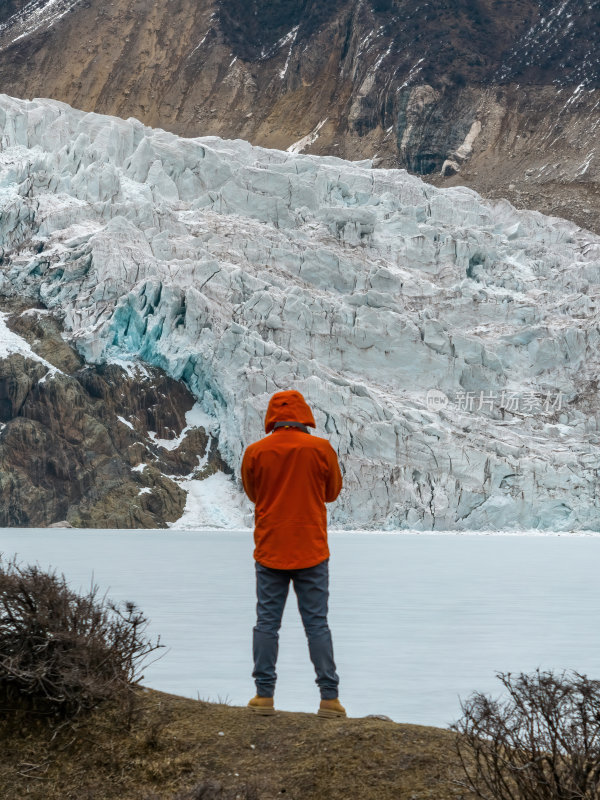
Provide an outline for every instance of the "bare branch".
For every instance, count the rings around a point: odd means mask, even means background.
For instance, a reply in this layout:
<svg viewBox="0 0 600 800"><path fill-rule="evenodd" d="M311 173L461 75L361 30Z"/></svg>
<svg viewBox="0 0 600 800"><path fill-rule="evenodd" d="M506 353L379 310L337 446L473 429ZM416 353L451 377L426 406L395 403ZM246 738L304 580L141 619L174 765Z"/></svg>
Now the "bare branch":
<svg viewBox="0 0 600 800"><path fill-rule="evenodd" d="M87 594L79 595L70 589L64 576L42 571L38 566L22 566L14 560L7 563L0 558L0 706L4 712L22 712L55 720L68 720L108 699L121 700L130 711L134 693L148 656L162 646L159 641L153 642L146 637L147 619L133 602L117 605L98 595L98 588L93 582Z"/></svg>
<svg viewBox="0 0 600 800"><path fill-rule="evenodd" d="M457 746L459 760L466 777L466 784L481 800L600 800L600 683L578 673L556 673L537 670L534 674L513 676L509 673L497 673L507 695L503 700L494 700L477 692L461 704L462 717L451 727L458 733Z"/></svg>

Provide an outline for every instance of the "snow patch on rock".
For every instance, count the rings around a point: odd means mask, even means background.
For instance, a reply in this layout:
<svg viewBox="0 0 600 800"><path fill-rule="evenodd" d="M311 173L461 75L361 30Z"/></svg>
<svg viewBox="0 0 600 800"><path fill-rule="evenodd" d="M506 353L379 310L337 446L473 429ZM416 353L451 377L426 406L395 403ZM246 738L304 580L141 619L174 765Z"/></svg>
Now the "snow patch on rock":
<svg viewBox="0 0 600 800"><path fill-rule="evenodd" d="M251 520L248 510L243 508L238 490L230 478L222 473L216 473L200 481L192 479L177 482L187 493L187 499L185 509L181 518L173 523L168 523L169 528L181 530L218 529L231 529L240 530L250 528Z"/></svg>
<svg viewBox="0 0 600 800"><path fill-rule="evenodd" d="M315 142L321 129L327 121L327 117L317 124L317 126L308 134L287 148L287 152L296 154L300 153ZM287 70L287 63L286 68Z"/></svg>
<svg viewBox="0 0 600 800"><path fill-rule="evenodd" d="M21 11L13 15L4 23L0 27L0 50L3 42L5 47L35 33L42 28L50 28L76 6L82 0L30 0Z"/></svg>
<svg viewBox="0 0 600 800"><path fill-rule="evenodd" d="M50 377L62 371L34 352L26 340L8 328L6 320L11 314L4 312L0 312L0 359L6 358L13 354L19 354L31 360L37 361L47 367L48 371L40 381L44 381Z"/></svg>

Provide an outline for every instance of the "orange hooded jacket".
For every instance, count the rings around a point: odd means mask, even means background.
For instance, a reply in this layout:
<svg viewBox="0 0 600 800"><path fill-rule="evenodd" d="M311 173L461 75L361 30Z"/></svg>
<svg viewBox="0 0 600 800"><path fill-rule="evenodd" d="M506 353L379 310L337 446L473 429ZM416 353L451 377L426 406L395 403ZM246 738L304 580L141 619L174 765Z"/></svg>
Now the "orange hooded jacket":
<svg viewBox="0 0 600 800"><path fill-rule="evenodd" d="M265 420L265 431L270 435L248 446L242 460L241 473L244 489L250 500L255 504L254 559L262 565L277 569L298 569L316 565L328 558L326 503L334 501L340 493L342 480L336 454L328 441L295 427L274 427L277 422L292 421L316 428L312 412L301 393L294 390L276 392L270 399Z"/></svg>

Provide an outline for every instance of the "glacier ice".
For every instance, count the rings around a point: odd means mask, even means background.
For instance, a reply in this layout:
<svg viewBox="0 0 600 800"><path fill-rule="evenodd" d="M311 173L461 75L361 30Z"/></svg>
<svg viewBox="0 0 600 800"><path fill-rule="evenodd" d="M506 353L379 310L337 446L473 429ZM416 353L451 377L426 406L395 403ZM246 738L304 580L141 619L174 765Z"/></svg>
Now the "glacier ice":
<svg viewBox="0 0 600 800"><path fill-rule="evenodd" d="M77 111L52 99L25 101L0 95L0 293L33 297L59 313L86 360L139 359L185 381L213 422L222 455L238 475L243 447L261 435L264 411L271 392L294 386L304 393L314 410L319 433L328 437L339 454L346 486L330 514L331 525L355 528L600 530L600 407L598 385L600 358L600 238L563 220L513 208L507 201L486 201L467 187L439 190L402 171L373 169L371 163L287 153L211 137L184 139L138 122ZM427 393L435 388L447 402L432 407Z"/></svg>

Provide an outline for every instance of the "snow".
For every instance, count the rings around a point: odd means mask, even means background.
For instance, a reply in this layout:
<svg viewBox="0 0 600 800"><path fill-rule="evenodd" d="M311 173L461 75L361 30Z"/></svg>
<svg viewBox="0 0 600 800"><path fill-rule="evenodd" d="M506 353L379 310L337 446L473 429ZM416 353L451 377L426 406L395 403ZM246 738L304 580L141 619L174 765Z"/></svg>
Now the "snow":
<svg viewBox="0 0 600 800"><path fill-rule="evenodd" d="M578 173L577 171L577 176L580 177L584 175L588 170L593 159L595 154L595 149L589 152L584 161L580 166Z"/></svg>
<svg viewBox="0 0 600 800"><path fill-rule="evenodd" d="M213 433L217 422L216 418L211 416L204 411L201 406L197 401L192 408L186 414L186 430L202 427L208 433Z"/></svg>
<svg viewBox="0 0 600 800"><path fill-rule="evenodd" d="M174 523L168 523L170 528L181 530L197 530L199 526L197 521L202 520L201 528L238 529L249 526L248 512L241 507L239 493L231 479L223 473L216 473L202 480L189 479L177 482L187 493L186 505L182 517Z"/></svg>
<svg viewBox="0 0 600 800"><path fill-rule="evenodd" d="M9 43L14 43L34 33L43 27L50 28L73 8L81 2L81 0L32 0L24 5L21 11L11 16L4 24L0 25L0 41L5 40L10 36Z"/></svg>
<svg viewBox="0 0 600 800"><path fill-rule="evenodd" d="M187 430L176 437L172 439L167 439L159 438L155 431L148 431L148 435L154 444L167 450L176 450L184 440Z"/></svg>
<svg viewBox="0 0 600 800"><path fill-rule="evenodd" d="M200 41L189 54L188 59L190 59L193 55L203 44L206 40L211 29L209 27L209 29L202 39Z"/></svg>
<svg viewBox="0 0 600 800"><path fill-rule="evenodd" d="M79 112L53 100L20 101L0 95L0 236L4 247L0 292L37 300L61 315L73 342L89 362L118 362L137 376L145 363L186 382L197 402L185 426L201 425L213 438L235 477L187 478L191 499L185 518L187 526L235 524L240 515L251 524L252 508L240 492L239 467L245 446L264 435L264 413L272 391L299 388L314 409L318 434L331 440L344 471L344 490L330 510L331 526L393 530L600 530L600 404L595 382L600 369L600 238L567 221L513 208L507 201L487 201L465 187L440 190L401 170L372 169L372 163L269 150L215 137L187 139L128 120ZM536 399L535 409L460 405L460 397L481 395L501 397L503 392ZM426 395L435 388L449 399L445 407L429 408ZM561 409L544 408L544 398L561 394ZM219 502L205 494L219 485ZM160 441L156 443L175 448L181 439Z"/></svg>
<svg viewBox="0 0 600 800"><path fill-rule="evenodd" d="M367 49L370 42L374 35L374 31L369 31L363 39L358 43L357 52L357 56L359 56Z"/></svg>
<svg viewBox="0 0 600 800"><path fill-rule="evenodd" d="M285 35L278 40L274 45L267 49L263 49L261 52L261 60L265 60L272 57L283 47L289 44L290 48L288 52L288 60L299 29L299 26L295 26Z"/></svg>
<svg viewBox="0 0 600 800"><path fill-rule="evenodd" d="M209 434L215 430L215 426L218 426L217 419L204 411L199 403L195 403L193 407L186 414L186 425L179 435L172 439L160 439L155 431L149 431L148 435L154 444L170 451L175 450L182 444L191 429L201 427Z"/></svg>
<svg viewBox="0 0 600 800"><path fill-rule="evenodd" d="M20 317L33 316L37 317L42 316L52 316L52 312L48 309L31 308L25 310L21 312Z"/></svg>
<svg viewBox="0 0 600 800"><path fill-rule="evenodd" d="M39 381L42 382L47 378L53 376L61 371L49 362L35 353L24 339L9 329L6 323L6 319L11 315L6 312L0 312L0 359L6 358L13 354L19 354L28 359L36 361L48 368L48 373Z"/></svg>
<svg viewBox="0 0 600 800"><path fill-rule="evenodd" d="M373 71L377 71L385 59L390 53L392 48L392 44L390 44L387 50L379 56L373 68Z"/></svg>
<svg viewBox="0 0 600 800"><path fill-rule="evenodd" d="M119 367L127 374L129 378L138 379L144 378L151 379L151 374L150 373L143 363L129 359L121 358L114 355L106 359L106 363L109 363Z"/></svg>
<svg viewBox="0 0 600 800"><path fill-rule="evenodd" d="M418 73L422 71L423 67L420 65L424 62L425 58L421 56L410 69L408 75L406 79L396 90L397 93L410 84L410 83Z"/></svg>
<svg viewBox="0 0 600 800"><path fill-rule="evenodd" d="M553 82L558 85L569 86L576 80L581 80L580 84L571 95L567 105L575 101L580 92L586 87L594 84L597 58L592 46L583 57L569 48L569 42L573 42L574 32L573 14L582 15L579 5L573 8L573 0L563 0L548 5L540 19L521 36L517 38L512 48L508 51L496 73L496 78L503 82L522 73L522 66L544 65L550 56L561 57L560 70ZM572 13L563 13L571 2Z"/></svg>
<svg viewBox="0 0 600 800"><path fill-rule="evenodd" d="M293 48L299 28L299 26L295 26L287 35L281 43L283 45L289 43L289 47L287 56L286 61L284 67L279 74L282 81L286 76Z"/></svg>
<svg viewBox="0 0 600 800"><path fill-rule="evenodd" d="M117 419L123 424L130 428L131 430L135 430L133 424L121 416L117 414Z"/></svg>
<svg viewBox="0 0 600 800"><path fill-rule="evenodd" d="M315 142L318 137L319 132L323 126L327 121L327 117L317 124L317 126L308 134L287 148L287 152L296 154L300 153Z"/></svg>

